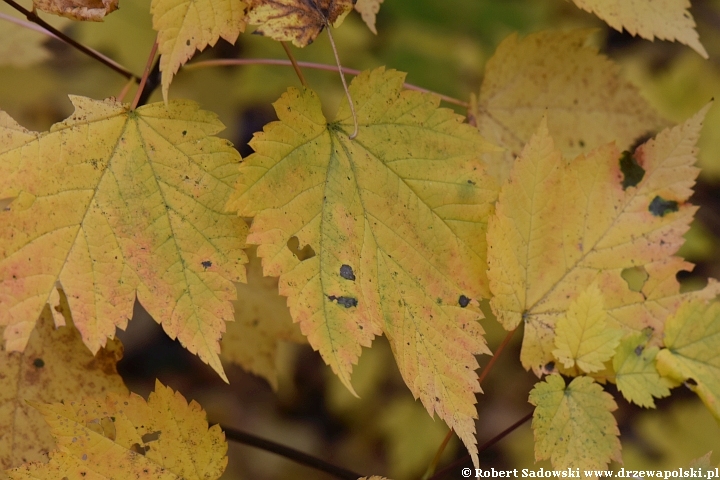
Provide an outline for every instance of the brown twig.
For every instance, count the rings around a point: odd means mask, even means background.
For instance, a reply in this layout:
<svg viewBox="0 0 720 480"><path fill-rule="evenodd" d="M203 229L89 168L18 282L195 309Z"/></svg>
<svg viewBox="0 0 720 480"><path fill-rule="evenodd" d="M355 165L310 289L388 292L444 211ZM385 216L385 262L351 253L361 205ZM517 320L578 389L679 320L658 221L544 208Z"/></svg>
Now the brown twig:
<svg viewBox="0 0 720 480"><path fill-rule="evenodd" d="M24 15L30 22L34 23L51 34L56 38L61 40L94 59L105 65L118 73L129 79L133 79L137 82L139 78L113 60L98 52L74 40L52 26L40 18L35 11L29 11L17 3L13 0L5 0L3 1Z"/></svg>
<svg viewBox="0 0 720 480"><path fill-rule="evenodd" d="M303 87L308 88L308 85L301 70L299 65L288 46L287 42L281 41L280 43L289 59Z"/></svg>
<svg viewBox="0 0 720 480"><path fill-rule="evenodd" d="M144 89L149 74L152 68L153 62L157 53L158 45L157 41L155 41L151 50L146 66L135 96L131 105L131 109L135 109L138 104Z"/></svg>
<svg viewBox="0 0 720 480"><path fill-rule="evenodd" d="M265 65L286 66L292 66L291 61L280 59L254 58L256 59L223 59L199 61L185 65L181 68L188 70L219 66ZM435 95L445 102L457 105L465 108L469 108L469 103L461 100L408 83L404 83L403 87L407 89ZM306 68L328 71L337 71L337 67L335 66L311 62L298 61L298 66ZM342 67L342 71L346 74L353 75L358 75L362 71L355 69Z"/></svg>

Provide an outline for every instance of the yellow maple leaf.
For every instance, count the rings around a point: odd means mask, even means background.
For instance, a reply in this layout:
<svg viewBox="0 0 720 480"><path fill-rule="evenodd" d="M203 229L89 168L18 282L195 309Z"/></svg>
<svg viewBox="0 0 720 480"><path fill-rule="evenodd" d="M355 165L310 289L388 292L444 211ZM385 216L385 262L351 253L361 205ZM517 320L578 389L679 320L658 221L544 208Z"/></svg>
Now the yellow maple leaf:
<svg viewBox="0 0 720 480"><path fill-rule="evenodd" d="M639 178L623 168L621 152L612 143L567 163L555 147L544 122L522 152L500 194L495 215L491 216L488 231L488 254L490 287L493 293L491 306L506 329L514 329L523 320L525 327L521 357L523 365L539 374L545 364L553 360L554 332L557 319L565 313L576 295L595 281L606 299L612 325L617 325L628 333L652 326L657 345L661 340L662 322L682 298L676 280L670 278L686 263L674 257L696 209L687 203L698 169L694 167L697 140L706 108L682 125L666 130L636 150L634 158L644 172ZM631 290L622 276L624 269L643 267L649 276L640 292ZM711 283L701 295L714 295L718 288L718 283Z"/></svg>
<svg viewBox="0 0 720 480"><path fill-rule="evenodd" d="M614 141L621 150L627 149L640 137L664 127L665 123L641 96L636 87L621 78L619 66L587 44L593 30L576 30L564 32L552 31L537 32L519 40L517 33L511 35L503 41L487 64L479 98L472 97L469 116L484 137L505 148L503 152L485 154L486 162L500 181L506 180L513 163L543 117L547 115L548 129L558 148L568 159Z"/></svg>
<svg viewBox="0 0 720 480"><path fill-rule="evenodd" d="M0 198L16 198L0 215L0 325L6 325L4 336L8 350L23 351L37 318L46 303L56 300L55 287L58 282L67 295L74 322L91 351L96 352L131 316L136 297L172 338L176 338L224 377L219 358L219 341L225 322L233 319L234 282L244 279L245 254L242 250L246 227L242 221L221 211L237 175L238 154L229 142L211 136L223 127L214 115L187 101L147 105L134 111L114 102L72 97L76 110L73 116L44 133L28 132L2 112L0 118Z"/></svg>
<svg viewBox="0 0 720 480"><path fill-rule="evenodd" d="M615 350L622 336L622 331L608 326L607 313L603 306L603 296L596 284L592 284L567 307L567 313L558 319L555 331L555 344L557 348L553 352L554 356L564 364L565 368L571 368L577 365L579 369L587 373L596 372L604 368L603 363L613 357Z"/></svg>
<svg viewBox="0 0 720 480"><path fill-rule="evenodd" d="M153 16L153 27L158 33L158 50L161 55L160 68L162 75L162 86L163 98L167 101L169 87L173 77L180 67L188 61L197 50L202 51L209 45L213 47L220 37L233 44L245 27L245 12L246 4L241 0L152 0L150 9Z"/></svg>
<svg viewBox="0 0 720 480"><path fill-rule="evenodd" d="M105 397L90 397L81 401L49 404L38 403L32 404L43 416L50 427L58 449L50 453L49 463L33 463L24 465L8 472L12 480L34 479L85 478L92 472L122 472L123 478L156 479L216 480L224 472L227 462L227 443L218 425L208 428L205 412L195 401L188 403L181 394L156 382L155 390L146 401L136 394L124 395L111 394Z"/></svg>
<svg viewBox="0 0 720 480"><path fill-rule="evenodd" d="M605 469L610 460L621 461L620 452L619 430L612 412L618 408L611 395L603 391L601 386L596 383L589 377L582 376L575 378L567 387L561 375L549 375L543 382L538 382L530 393L529 402L536 406L533 416L532 426L535 439L535 461L549 459L555 469L577 468L586 469Z"/></svg>
<svg viewBox="0 0 720 480"><path fill-rule="evenodd" d="M666 348L658 352L656 359L658 369L661 374L679 382L685 382L688 387L695 391L715 417L720 420L720 350L720 302L708 302L701 299L694 299L683 303L677 311L666 321L664 341Z"/></svg>
<svg viewBox="0 0 720 480"><path fill-rule="evenodd" d="M357 0L354 7L356 11L360 13L363 20L371 31L375 34L377 34L376 23L376 16L379 11L380 6L385 0Z"/></svg>
<svg viewBox="0 0 720 480"><path fill-rule="evenodd" d="M650 40L657 38L664 40L678 41L691 47L703 57L708 59L708 54L700 42L693 18L689 12L690 0L573 0L578 7L594 14L606 22L613 28L619 31L624 29L634 36L638 35L643 38Z"/></svg>
<svg viewBox="0 0 720 480"><path fill-rule="evenodd" d="M350 88L360 126L357 138L350 140L353 124L348 103L343 104L334 122L328 122L322 114L320 101L314 91L290 89L274 105L280 121L269 124L250 142L255 152L243 162L237 188L227 207L244 216L254 216L248 243L257 244L265 275L280 276L280 294L287 296L291 314L309 341L349 389L351 367L375 336L384 332L389 340L405 382L432 415L433 410L455 430L473 454L474 450L474 392L478 391L475 354L487 351L472 299L487 295L485 243L486 220L497 192L495 183L485 174L479 156L490 147L471 126L462 124L462 119L447 109L438 109L438 98L416 92L402 91L404 73L379 69L356 76ZM287 246L293 237L317 254L301 262Z"/></svg>
<svg viewBox="0 0 720 480"><path fill-rule="evenodd" d="M353 8L354 0L247 0L248 4L247 22L252 25L259 25L255 33L273 38L278 41L290 41L298 47L304 47L312 43L322 30L329 25L337 27L341 24L345 17Z"/></svg>
<svg viewBox="0 0 720 480"><path fill-rule="evenodd" d="M648 345L649 336L646 331L633 334L622 340L613 359L613 368L615 372L615 381L619 390L627 400L641 406L655 408L653 397L662 398L670 395L669 388L674 385L667 378L661 377L655 365L655 359L660 347Z"/></svg>
<svg viewBox="0 0 720 480"><path fill-rule="evenodd" d="M287 299L278 293L278 280L274 277L263 277L260 259L256 256L255 248L247 249L249 260L246 266L247 283L237 283L238 300L234 302L235 308L235 321L228 324L227 329L221 341L221 359L238 364L247 370L266 379L275 390L277 389L277 350L279 342L284 341L299 343L307 343L298 326L293 323L287 304Z"/></svg>
<svg viewBox="0 0 720 480"><path fill-rule="evenodd" d="M99 395L111 392L127 396L128 391L116 370L116 364L122 356L122 346L118 340L112 340L94 356L85 346L69 315L65 296L60 294L61 313L67 325L56 329L48 305L43 311L23 353L11 352L0 349L0 479L7 478L3 470L21 465L22 463L47 460L47 454L54 446L50 431L39 412L29 406L28 401L45 403L67 401L83 396Z"/></svg>

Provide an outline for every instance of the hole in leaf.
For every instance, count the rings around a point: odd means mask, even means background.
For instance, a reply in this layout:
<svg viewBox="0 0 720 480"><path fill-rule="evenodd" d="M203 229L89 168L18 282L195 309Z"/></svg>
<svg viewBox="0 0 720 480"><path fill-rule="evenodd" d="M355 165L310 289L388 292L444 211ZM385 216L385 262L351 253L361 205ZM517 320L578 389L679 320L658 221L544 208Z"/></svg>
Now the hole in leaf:
<svg viewBox="0 0 720 480"><path fill-rule="evenodd" d="M678 202L671 200L667 200L657 195L651 202L648 209L650 213L656 216L662 217L669 213L679 211Z"/></svg>
<svg viewBox="0 0 720 480"><path fill-rule="evenodd" d="M314 257L316 254L310 245L305 245L301 250L299 247L299 240L295 235L288 240L287 245L288 249L301 261Z"/></svg>
<svg viewBox="0 0 720 480"><path fill-rule="evenodd" d="M645 174L644 167L640 166L633 154L629 151L624 151L619 161L621 170L624 177L622 183L623 190L625 190L629 187L634 187L642 180Z"/></svg>
<svg viewBox="0 0 720 480"><path fill-rule="evenodd" d="M649 275L643 266L637 266L635 267L627 268L623 269L621 273L621 277L625 280L630 290L636 292L641 292L644 285L648 279Z"/></svg>
<svg viewBox="0 0 720 480"><path fill-rule="evenodd" d="M470 302L470 299L464 295L461 295L459 298L458 302L461 307L464 308L468 306Z"/></svg>
<svg viewBox="0 0 720 480"><path fill-rule="evenodd" d="M355 280L355 276L353 270L349 265L343 264L340 268L340 276L345 279L354 281Z"/></svg>
<svg viewBox="0 0 720 480"><path fill-rule="evenodd" d="M555 368L555 364L553 361L549 361L543 368L543 373L546 374L550 374L554 373Z"/></svg>
<svg viewBox="0 0 720 480"><path fill-rule="evenodd" d="M153 432L144 434L141 438L144 443L149 443L153 441L157 441L159 439L160 435L160 431L157 431Z"/></svg>
<svg viewBox="0 0 720 480"><path fill-rule="evenodd" d="M687 379L686 379L685 383L690 386L694 387L698 385L698 384L694 379L690 378L689 378Z"/></svg>
<svg viewBox="0 0 720 480"><path fill-rule="evenodd" d="M37 358L33 361L33 365L37 368L43 368L45 364L45 363L41 358Z"/></svg>
<svg viewBox="0 0 720 480"><path fill-rule="evenodd" d="M357 299L352 297L348 297L342 296L338 297L334 296L328 296L329 301L337 301L338 304L343 306L346 308L356 307L358 303Z"/></svg>
<svg viewBox="0 0 720 480"><path fill-rule="evenodd" d="M14 198L3 198L5 199L0 199L0 210L9 210L10 208L10 204L13 202Z"/></svg>
<svg viewBox="0 0 720 480"><path fill-rule="evenodd" d="M130 450L136 453L144 456L147 451L149 451L149 447L145 447L140 445L137 443L130 445L129 451Z"/></svg>

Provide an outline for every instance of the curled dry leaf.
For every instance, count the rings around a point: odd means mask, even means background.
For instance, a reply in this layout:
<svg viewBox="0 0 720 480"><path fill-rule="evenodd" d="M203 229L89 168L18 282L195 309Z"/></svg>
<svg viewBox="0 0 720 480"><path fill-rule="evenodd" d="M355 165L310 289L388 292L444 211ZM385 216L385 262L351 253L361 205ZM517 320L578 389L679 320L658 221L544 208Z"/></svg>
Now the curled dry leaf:
<svg viewBox="0 0 720 480"><path fill-rule="evenodd" d="M361 14L363 20L371 31L375 34L377 34L376 26L376 16L379 11L380 6L385 0L357 0L354 9Z"/></svg>
<svg viewBox="0 0 720 480"><path fill-rule="evenodd" d="M249 24L259 26L255 33L273 38L278 41L290 41L298 47L304 47L312 43L325 26L330 25L337 27L341 24L345 17L353 8L355 0L248 0L248 10L247 19Z"/></svg>
<svg viewBox="0 0 720 480"><path fill-rule="evenodd" d="M105 16L118 9L118 0L33 0L34 7L45 12L77 20L86 21L102 21Z"/></svg>

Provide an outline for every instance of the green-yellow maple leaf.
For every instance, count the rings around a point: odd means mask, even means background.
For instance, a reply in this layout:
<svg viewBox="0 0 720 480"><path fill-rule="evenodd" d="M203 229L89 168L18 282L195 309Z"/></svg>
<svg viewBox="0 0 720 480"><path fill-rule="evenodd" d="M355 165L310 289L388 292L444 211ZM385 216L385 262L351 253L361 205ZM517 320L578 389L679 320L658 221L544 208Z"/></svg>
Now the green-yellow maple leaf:
<svg viewBox="0 0 720 480"><path fill-rule="evenodd" d="M494 182L485 174L479 156L492 147L451 111L437 108L439 100L435 96L402 90L404 73L379 69L359 75L349 87L360 127L358 136L352 141L353 122L348 103L343 103L335 121L329 123L322 114L320 101L313 91L290 89L274 105L280 121L269 124L250 142L255 152L243 162L236 192L227 206L242 216L255 216L247 242L257 244L265 275L280 276L280 293L286 296L294 320L344 384L351 389L350 374L363 346L369 346L374 336L384 332L388 337L406 384L430 412L437 412L474 453L474 394L478 390L475 354L487 352L478 320L482 317L470 300L488 294L484 241L487 218L497 191ZM316 252L315 256L300 262L287 245L293 237Z"/></svg>
<svg viewBox="0 0 720 480"><path fill-rule="evenodd" d="M693 18L689 12L690 0L573 0L577 6L596 15L618 31L626 30L631 34L650 40L657 38L664 40L678 41L692 48L705 58L708 58L708 54L700 42Z"/></svg>
<svg viewBox="0 0 720 480"><path fill-rule="evenodd" d="M680 382L684 382L697 393L714 416L720 420L720 305L717 301L709 302L699 299L694 299L684 303L666 322L664 340L666 348L658 353L656 359L658 369L661 374Z"/></svg>
<svg viewBox="0 0 720 480"><path fill-rule="evenodd" d="M504 39L488 62L478 98L472 97L469 115L484 137L504 148L505 151L485 154L485 159L494 176L502 181L506 179L514 161L535 131L542 118L547 115L548 129L558 148L568 159L614 141L622 151L628 148L640 137L657 131L667 125L642 97L637 88L620 76L620 67L589 44L593 30L573 30L568 31L545 31L531 34L521 39L515 33Z"/></svg>
<svg viewBox="0 0 720 480"><path fill-rule="evenodd" d="M672 382L660 375L655 365L655 359L660 347L647 345L650 336L643 332L639 332L631 335L621 341L613 360L613 368L615 372L615 381L619 390L627 400L644 407L655 407L653 398L663 398L670 394L669 388L673 386Z"/></svg>
<svg viewBox="0 0 720 480"><path fill-rule="evenodd" d="M620 452L619 431L612 413L617 407L611 395L602 391L602 387L596 383L589 377L576 377L567 387L561 375L549 375L543 382L538 382L530 393L529 402L536 406L533 416L532 426L535 438L535 460L550 459L554 468L604 469L611 460L621 461Z"/></svg>
<svg viewBox="0 0 720 480"><path fill-rule="evenodd" d="M255 32L278 41L290 41L298 47L305 47L314 41L322 30L329 25L338 27L353 8L354 0L247 0L248 6L247 20L249 24L259 26Z"/></svg>
<svg viewBox="0 0 720 480"><path fill-rule="evenodd" d="M205 413L195 401L188 403L181 394L156 382L155 391L150 394L147 402L136 394L126 395L111 394L105 397L90 397L81 401L32 405L42 413L50 427L58 449L50 453L49 463L31 463L7 472L12 480L56 480L64 477L73 480L84 478L107 478L102 472L113 472L124 478L155 480L214 480L220 477L227 464L227 443L219 426L208 427Z"/></svg>
<svg viewBox="0 0 720 480"><path fill-rule="evenodd" d="M161 55L160 66L163 97L167 101L169 87L173 77L180 67L192 57L196 50L203 50L209 45L213 47L220 37L233 44L245 27L245 3L241 0L152 0L150 9L153 16L153 27L158 33L158 50Z"/></svg>
<svg viewBox="0 0 720 480"><path fill-rule="evenodd" d="M564 364L565 368L571 368L575 366L587 373L596 372L604 368L603 363L612 357L622 335L622 331L616 328L611 328L607 321L607 313L603 305L603 296L596 284L592 284L568 306L567 313L558 319L555 331L555 341L556 349L552 351L556 358Z"/></svg>
<svg viewBox="0 0 720 480"><path fill-rule="evenodd" d="M122 346L117 339L111 341L93 356L83 343L80 334L74 327L68 312L65 296L60 294L61 313L67 326L55 328L49 305L45 307L31 336L27 347L23 353L8 352L0 347L0 480L8 478L2 470L19 466L24 462L47 461L47 453L55 446L48 427L40 413L29 405L28 401L46 403L70 401L80 396L102 395L111 392L124 395L129 393L116 369L117 362L122 356Z"/></svg>
<svg viewBox="0 0 720 480"><path fill-rule="evenodd" d="M73 116L44 133L28 132L4 113L0 113L0 198L15 198L8 208L0 213L0 325L6 325L4 336L8 350L23 350L45 303L56 301L56 284L63 286L75 324L90 350L95 353L131 316L136 297L172 338L178 338L187 349L196 354L224 377L219 358L219 341L225 322L233 319L234 281L244 280L244 222L222 211L236 178L239 155L229 142L212 136L223 127L213 114L200 110L195 103L184 101L147 105L134 111L113 101L99 101L72 96L76 109Z"/></svg>
<svg viewBox="0 0 720 480"><path fill-rule="evenodd" d="M697 140L706 108L682 125L665 130L636 150L632 158L642 170L642 175L634 175L623 163L624 157L612 143L567 162L555 147L544 122L523 151L501 191L494 215L490 219L488 231L488 275L492 292L491 306L506 329L513 329L523 320L525 325L521 358L524 366L540 373L545 365L553 360L555 325L579 293L595 281L603 294L611 325L620 327L628 333L653 328L653 344L660 344L663 321L683 300L674 274L688 265L674 256L697 208L687 203L698 169L694 167ZM623 270L642 267L649 276L639 291L631 290L623 276ZM719 285L713 281L704 291L693 295L706 297L715 295Z"/></svg>

